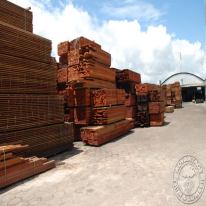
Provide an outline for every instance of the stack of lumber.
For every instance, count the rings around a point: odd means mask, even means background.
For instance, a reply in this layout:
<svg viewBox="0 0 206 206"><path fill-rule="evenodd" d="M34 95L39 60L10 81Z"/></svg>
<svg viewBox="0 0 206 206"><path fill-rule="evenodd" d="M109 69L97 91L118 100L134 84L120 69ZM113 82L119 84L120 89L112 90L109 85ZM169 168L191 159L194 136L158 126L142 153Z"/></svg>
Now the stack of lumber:
<svg viewBox="0 0 206 206"><path fill-rule="evenodd" d="M117 87L123 89L124 89L127 94L126 97L125 104L127 108L127 112L126 117L128 118L135 119L136 111L136 96L135 85L141 83L141 78L140 74L128 69L124 69L122 70L116 70L116 75Z"/></svg>
<svg viewBox="0 0 206 206"><path fill-rule="evenodd" d="M137 111L136 106L136 95L134 94L129 94L127 93L125 101L125 105L127 109L126 117L128 118L135 119L136 113L136 109Z"/></svg>
<svg viewBox="0 0 206 206"><path fill-rule="evenodd" d="M111 61L111 55L105 51L101 49L101 46L93 41L90 40L83 37L80 37L70 42L63 42L58 45L58 55L60 56L59 61L58 79L58 83L61 83L65 85L65 89L68 85L68 83L82 82L83 84L85 81L89 84L88 80L90 80L91 87L89 88L94 88L96 83L100 85L96 88L104 88L107 84L109 82L110 87L114 87L115 83L115 70L110 69ZM103 84L106 83L106 85Z"/></svg>
<svg viewBox="0 0 206 206"><path fill-rule="evenodd" d="M20 150L25 150L27 146L24 146L19 144L17 145L8 145L0 146L0 189L15 183L19 181L35 175L46 171L55 167L55 161L52 161L54 160L49 161L45 158L39 158L35 156L30 157L26 158L20 157L21 156L14 154Z"/></svg>
<svg viewBox="0 0 206 206"><path fill-rule="evenodd" d="M63 113L62 106L63 108L63 101L61 97L56 95L43 95L21 94L0 94L0 106L1 110L0 121L0 132L6 132L37 127L45 126L49 124L57 124L62 123Z"/></svg>
<svg viewBox="0 0 206 206"><path fill-rule="evenodd" d="M122 70L118 70L116 71L116 75L117 87L123 89L128 93L131 94L135 94L135 86L136 84L140 84L141 82L141 78L140 74L128 69L124 69Z"/></svg>
<svg viewBox="0 0 206 206"><path fill-rule="evenodd" d="M92 124L95 125L100 125L111 124L111 123L119 121L125 119L126 111L126 107L123 105L119 106L115 106L105 107L101 107L93 108L92 115Z"/></svg>
<svg viewBox="0 0 206 206"><path fill-rule="evenodd" d="M81 127L91 124L92 114L92 106L91 99L92 91L98 89L104 88L108 88L115 89L115 70L110 69L111 61L111 55L105 51L101 49L101 45L84 37L80 37L71 41L66 41L59 44L58 46L59 64L57 74L57 85L59 93L64 95L65 103L65 121L74 121L74 130L76 134L80 134ZM80 140L80 135L75 136L75 140Z"/></svg>
<svg viewBox="0 0 206 206"><path fill-rule="evenodd" d="M125 95L126 95L124 90L122 89L98 89L100 90L93 91L92 102L93 106L96 107L112 106L115 105L123 105L125 101Z"/></svg>
<svg viewBox="0 0 206 206"><path fill-rule="evenodd" d="M125 134L134 127L134 125L133 120L132 120L126 119L128 120L119 121L112 124L105 125L101 126L95 126L83 127L81 130L81 137L84 142L90 145L97 146L99 146L105 143L121 136Z"/></svg>
<svg viewBox="0 0 206 206"><path fill-rule="evenodd" d="M3 47L0 53L0 60L1 58L0 65L0 93L6 93L4 94L13 93L29 93L42 94L40 93L47 94L55 94L56 84L56 74L55 69L56 71L55 65L53 65L52 61L49 63L45 63L40 61L36 61L25 58L23 58L11 55L4 54ZM0 37L0 41L3 39ZM12 48L11 51L12 53Z"/></svg>
<svg viewBox="0 0 206 206"><path fill-rule="evenodd" d="M140 127L146 127L150 126L149 111L149 105L148 88L148 84L136 84L135 88L136 90L137 108L135 122L135 126Z"/></svg>
<svg viewBox="0 0 206 206"><path fill-rule="evenodd" d="M162 91L161 86L152 84L150 84L148 88L149 104L149 108L150 122L150 126L162 126L164 123L164 119L165 105L164 96L162 95L161 94Z"/></svg>
<svg viewBox="0 0 206 206"><path fill-rule="evenodd" d="M64 97L65 101L65 111L66 111L65 115L67 120L72 121L76 124L74 125L87 125L90 123L91 119L91 97L93 89L83 87L77 88L69 87L65 89Z"/></svg>
<svg viewBox="0 0 206 206"><path fill-rule="evenodd" d="M81 138L86 144L98 146L126 133L131 129L131 125L133 124L131 120L125 121L126 117L126 106L124 105L125 101L125 94L124 90L118 89L108 89L100 89L92 91L92 109L91 122L88 127L81 128ZM98 136L91 136L89 131L93 131L94 129L97 135ZM116 133L113 133L112 129L116 128ZM119 125L122 125L122 128L120 129ZM98 126L92 126L96 124ZM103 134L101 133L104 129Z"/></svg>
<svg viewBox="0 0 206 206"><path fill-rule="evenodd" d="M181 87L179 82L174 82L176 83L164 85L166 88L166 105L169 106L174 106L176 108L182 108L182 96Z"/></svg>
<svg viewBox="0 0 206 206"><path fill-rule="evenodd" d="M10 24L24 30L31 32L33 31L33 27L32 22L33 17L32 12L31 12L28 10L20 7L6 0L1 0L0 3L0 21Z"/></svg>
<svg viewBox="0 0 206 206"><path fill-rule="evenodd" d="M63 98L56 93L56 78L57 64L51 56L52 41L32 33L32 13L7 1L3 0L0 3L0 91L0 143L2 144L6 142L10 143L14 141L29 145L28 149L26 152L27 155L36 155L45 154L52 155L71 147L73 143L73 131L72 126L64 126L64 112L63 108L64 102ZM28 25L22 28L21 17L26 22L31 19L31 29ZM12 20L14 16L15 21ZM6 14L6 19L4 18Z"/></svg>
<svg viewBox="0 0 206 206"><path fill-rule="evenodd" d="M100 45L95 42L83 37L81 37L70 41L66 41L59 44L58 49L59 61L57 79L58 84L57 85L59 93L64 96L65 114L65 121L74 121L75 140L79 140L81 135L80 131L83 127L101 125L108 125L112 126L114 123L124 121L126 117L125 96L125 91L121 89L116 89L116 71L110 67L111 63L111 55L102 49ZM118 135L125 132L130 127L124 127L124 131L119 131Z"/></svg>
<svg viewBox="0 0 206 206"><path fill-rule="evenodd" d="M179 82L176 82L172 84L171 93L172 91L172 104L176 105L175 106L175 108L182 108L182 98L181 87Z"/></svg>
<svg viewBox="0 0 206 206"><path fill-rule="evenodd" d="M145 83L146 84L138 84L136 85L137 105L137 114L136 125L141 127L146 126L159 126L163 125L164 121L165 101L165 90L158 85Z"/></svg>
<svg viewBox="0 0 206 206"><path fill-rule="evenodd" d="M46 157L54 155L62 151L68 150L72 148L73 138L73 123L62 123L58 124L54 124L46 126L38 127L27 129L10 132L0 133L0 144L18 142L22 144L26 144L29 145L28 149L24 151L23 151L22 155L27 156L36 155L42 157L42 156L46 156Z"/></svg>
<svg viewBox="0 0 206 206"><path fill-rule="evenodd" d="M14 26L12 26L3 22L0 22L0 53L6 55L13 56L26 59L45 63L46 64L51 64L51 41L44 38L18 28ZM29 63L32 64L32 62Z"/></svg>

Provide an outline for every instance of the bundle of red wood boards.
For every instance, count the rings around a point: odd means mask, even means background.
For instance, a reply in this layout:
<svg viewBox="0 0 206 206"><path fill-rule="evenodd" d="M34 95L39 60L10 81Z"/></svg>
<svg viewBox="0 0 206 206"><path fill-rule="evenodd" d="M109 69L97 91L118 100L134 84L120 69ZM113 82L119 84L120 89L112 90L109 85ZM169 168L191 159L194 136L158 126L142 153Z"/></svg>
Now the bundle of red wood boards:
<svg viewBox="0 0 206 206"><path fill-rule="evenodd" d="M104 125L102 126L90 126L81 128L81 138L86 144L98 146L103 144L126 133L134 127L133 120L125 120L127 110L125 104L124 106L125 100L125 94L124 90L118 89L101 89L93 91L92 100L93 105L92 114L92 121L91 125Z"/></svg>
<svg viewBox="0 0 206 206"><path fill-rule="evenodd" d="M136 84L135 87L137 96L138 95L149 95L149 92L152 92L158 90L159 86L154 84L145 83L143 84Z"/></svg>
<svg viewBox="0 0 206 206"><path fill-rule="evenodd" d="M136 113L135 122L135 126L140 127L146 127L150 126L149 113L149 104L148 106L149 102L148 93L145 93L145 91L142 93L139 92L139 90L137 90L137 98L136 96L137 102L136 109L137 109ZM139 84L141 85L137 84L139 85L138 89L139 87L143 87L143 85ZM137 89L137 85L136 87Z"/></svg>
<svg viewBox="0 0 206 206"><path fill-rule="evenodd" d="M63 111L63 101L62 97L55 95L43 95L21 94L0 94L0 106L1 110L0 121L0 132L7 132L17 130L26 129L34 127L44 126L54 124L62 123L64 114Z"/></svg>
<svg viewBox="0 0 206 206"><path fill-rule="evenodd" d="M148 83L148 88L149 106L150 124L150 126L161 126L164 124L164 120L165 104L164 98L162 94L161 95L162 90L160 86L159 85L149 84Z"/></svg>
<svg viewBox="0 0 206 206"><path fill-rule="evenodd" d="M126 94L124 90L122 89L98 89L100 90L93 91L92 99L93 101L92 103L94 107L112 106L113 105L123 105L125 102L125 96Z"/></svg>
<svg viewBox="0 0 206 206"><path fill-rule="evenodd" d="M127 107L132 106L136 106L136 95L132 94L127 94L125 100L125 106L129 106Z"/></svg>
<svg viewBox="0 0 206 206"><path fill-rule="evenodd" d="M133 119L135 119L137 109L136 106L128 106L130 107L126 107L126 118Z"/></svg>
<svg viewBox="0 0 206 206"><path fill-rule="evenodd" d="M124 89L127 94L126 97L125 104L127 108L126 117L129 118L135 119L136 111L136 96L135 85L141 83L141 76L140 74L128 69L118 70L116 68L116 75L117 87L123 89Z"/></svg>
<svg viewBox="0 0 206 206"><path fill-rule="evenodd" d="M12 132L0 133L0 144L18 142L22 144L26 144L29 145L28 149L24 151L21 155L31 156L32 155L36 155L41 157L44 156L50 156L59 153L59 152L71 149L73 145L73 123L62 123L60 124L56 124L40 127L36 127L34 128L15 131Z"/></svg>
<svg viewBox="0 0 206 206"><path fill-rule="evenodd" d="M123 105L118 106L102 107L93 108L92 113L92 124L95 125L102 125L109 124L125 119L126 115L126 107Z"/></svg>
<svg viewBox="0 0 206 206"><path fill-rule="evenodd" d="M77 125L87 125L90 123L91 119L91 110L92 102L91 97L93 89L87 88L79 88L69 87L64 90L65 112L65 114L67 121L72 121Z"/></svg>
<svg viewBox="0 0 206 206"><path fill-rule="evenodd" d="M75 81L73 83L69 83L72 85L76 88L80 88L84 87L85 88L91 88L95 89L106 88L115 89L116 87L115 83L113 82L106 81L97 79L83 79L85 80Z"/></svg>
<svg viewBox="0 0 206 206"><path fill-rule="evenodd" d="M0 3L0 21L10 24L24 30L31 32L33 31L33 27L32 22L33 17L32 12L31 12L27 9L22 8L6 0L1 0Z"/></svg>
<svg viewBox="0 0 206 206"><path fill-rule="evenodd" d="M152 114L156 114L163 113L165 111L165 107L164 102L149 102L149 113Z"/></svg>
<svg viewBox="0 0 206 206"><path fill-rule="evenodd" d="M128 92L125 99L125 105L127 109L126 118L136 119L135 118L137 109L136 108L136 95L132 94L128 94Z"/></svg>
<svg viewBox="0 0 206 206"><path fill-rule="evenodd" d="M125 90L127 93L132 94L136 94L135 87L136 84L140 84L141 82L141 78L140 74L128 69L123 69L125 70L118 70L116 71L116 75L117 87Z"/></svg>
<svg viewBox="0 0 206 206"><path fill-rule="evenodd" d="M28 153L35 155L39 155L43 153L51 155L64 150L72 145L73 139L73 130L72 126L64 126L63 98L57 95L56 86L57 65L55 61L51 56L51 41L42 37L32 33L32 13L7 1L3 0L0 3L0 91L0 141L2 144L6 142L19 141L29 145ZM31 28L26 26L22 28L21 19L26 23L28 19L31 20ZM6 12L6 21L4 15ZM13 20L14 15L16 20Z"/></svg>
<svg viewBox="0 0 206 206"><path fill-rule="evenodd" d="M92 114L92 124L96 125L109 124L122 120L126 119L126 108L124 104L125 102L125 91L121 89L101 89L93 91L92 98L92 107L93 105Z"/></svg>
<svg viewBox="0 0 206 206"><path fill-rule="evenodd" d="M0 189L15 183L19 181L35 175L46 171L55 167L55 161L51 160L52 161L49 161L45 158L39 158L35 156L26 158L21 157L15 154L18 150L22 150L26 149L26 147L21 145L3 145L5 146L0 146Z"/></svg>
<svg viewBox="0 0 206 206"><path fill-rule="evenodd" d="M163 86L166 87L166 105L169 106L174 106L176 108L182 108L182 96L181 87L179 82L174 82L176 83L165 85Z"/></svg>
<svg viewBox="0 0 206 206"><path fill-rule="evenodd" d="M2 54L0 51L0 60L1 58L0 65L0 93L16 93L49 94L56 94L56 68L52 58L50 63L41 62L41 59L38 61L31 60L26 58L21 58L14 56L4 54L4 52L2 49ZM2 38L0 36L0 41Z"/></svg>
<svg viewBox="0 0 206 206"><path fill-rule="evenodd" d="M181 87L179 82L176 82L172 84L172 86L171 91L173 95L171 96L173 97L172 100L172 104L176 105L175 106L175 108L182 108L182 98Z"/></svg>
<svg viewBox="0 0 206 206"><path fill-rule="evenodd" d="M141 83L141 78L140 74L128 69L122 69L124 70L117 71L117 76L116 74L117 81L118 83L131 82L135 82L137 84Z"/></svg>
<svg viewBox="0 0 206 206"><path fill-rule="evenodd" d="M101 45L100 45L95 42L83 37L80 37L71 41L66 41L59 44L58 47L59 62L57 74L58 89L59 93L63 94L65 98L65 121L74 121L75 126L74 130L76 134L80 134L80 129L82 125L86 126L91 124L92 118L92 110L93 106L91 100L92 91L103 88L116 89L115 74L116 74L114 70L110 69L111 61L111 55L105 51L101 49ZM80 139L78 137L74 139Z"/></svg>
<svg viewBox="0 0 206 206"><path fill-rule="evenodd" d="M65 83L66 88L66 83L77 82L83 82L86 80L91 80L90 84L95 84L96 79L97 80L99 88L105 88L104 82L109 82L110 87L108 88L115 86L115 70L110 69L111 61L111 55L105 51L101 49L101 46L93 41L90 40L83 37L78 37L80 38L75 39L70 42L63 42L58 45L58 55L60 56L59 61L60 61L58 73L58 83ZM95 87L93 86L91 85L91 87Z"/></svg>
<svg viewBox="0 0 206 206"><path fill-rule="evenodd" d="M0 53L3 54L17 57L45 63L50 64L51 64L51 41L44 38L18 28L5 23L0 21Z"/></svg>
<svg viewBox="0 0 206 206"><path fill-rule="evenodd" d="M95 146L99 146L103 144L121 136L127 133L133 128L134 128L134 124L133 120L124 120L111 124L100 126L93 126L85 127L81 128L81 137L83 141L87 144Z"/></svg>

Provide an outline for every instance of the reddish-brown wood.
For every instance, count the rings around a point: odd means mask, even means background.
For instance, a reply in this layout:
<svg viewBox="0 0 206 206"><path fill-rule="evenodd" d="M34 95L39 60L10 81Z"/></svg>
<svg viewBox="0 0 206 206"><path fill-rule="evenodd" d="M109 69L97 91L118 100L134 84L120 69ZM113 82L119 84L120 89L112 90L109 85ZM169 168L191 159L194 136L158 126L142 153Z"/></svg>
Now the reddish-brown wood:
<svg viewBox="0 0 206 206"><path fill-rule="evenodd" d="M123 120L112 124L101 126L93 126L85 127L81 128L81 137L84 142L90 145L99 146L114 139L123 135L129 132L134 126L134 122L131 120Z"/></svg>

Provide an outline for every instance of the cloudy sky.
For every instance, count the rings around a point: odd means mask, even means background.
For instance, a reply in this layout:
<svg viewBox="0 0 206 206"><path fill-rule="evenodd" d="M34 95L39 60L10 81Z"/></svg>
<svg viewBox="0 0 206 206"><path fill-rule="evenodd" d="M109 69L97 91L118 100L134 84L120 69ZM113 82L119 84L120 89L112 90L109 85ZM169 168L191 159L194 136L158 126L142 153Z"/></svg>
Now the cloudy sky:
<svg viewBox="0 0 206 206"><path fill-rule="evenodd" d="M112 66L119 68L129 68L140 73L144 82L153 82L157 83L174 73L182 71L191 72L206 78L206 70L204 60L204 47L205 37L204 14L204 0L109 0L9 0L23 7L31 6L34 18L34 32L52 40L53 42L53 55L57 57L57 44L62 41L71 40L80 36L84 36L93 40L101 44L103 49L111 53L112 57Z"/></svg>

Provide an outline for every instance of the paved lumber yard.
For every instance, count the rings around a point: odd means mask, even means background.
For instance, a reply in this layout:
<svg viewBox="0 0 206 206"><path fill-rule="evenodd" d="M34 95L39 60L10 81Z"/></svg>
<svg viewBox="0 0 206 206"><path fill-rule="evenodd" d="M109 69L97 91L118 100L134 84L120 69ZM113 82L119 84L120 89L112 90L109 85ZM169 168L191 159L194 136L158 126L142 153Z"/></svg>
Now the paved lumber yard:
<svg viewBox="0 0 206 206"><path fill-rule="evenodd" d="M33 13L28 9L23 8L6 0L0 0L0 7L0 154L0 206L7 205L70 205L75 206L118 205L182 205L180 203L204 205L206 197L204 191L206 182L204 145L206 140L204 134L206 105L202 96L203 89L197 87L198 92L194 93L190 103L182 103L182 89L180 81L173 81L169 83L158 84L143 82L144 74L136 72L137 68L112 68L112 55L103 49L103 46L91 39L82 36L60 42L55 50L58 56L52 58L52 41L33 33Z"/></svg>
<svg viewBox="0 0 206 206"><path fill-rule="evenodd" d="M174 193L172 184L174 167L178 160L184 155L190 154L196 156L206 169L204 161L206 153L205 148L206 141L204 130L206 124L204 120L206 109L206 105L185 104L183 109L175 110L175 113L166 115L166 126L155 128L136 128L128 135L100 147L92 147L86 146L79 142L75 143L75 150L56 156L57 164L56 168L38 176L29 179L19 183L3 191L1 196L1 206L46 205L75 205L80 206L87 205L91 206L102 205L137 205L141 206L156 205L182 205L177 199ZM196 205L201 206L205 205L206 199L205 192Z"/></svg>

